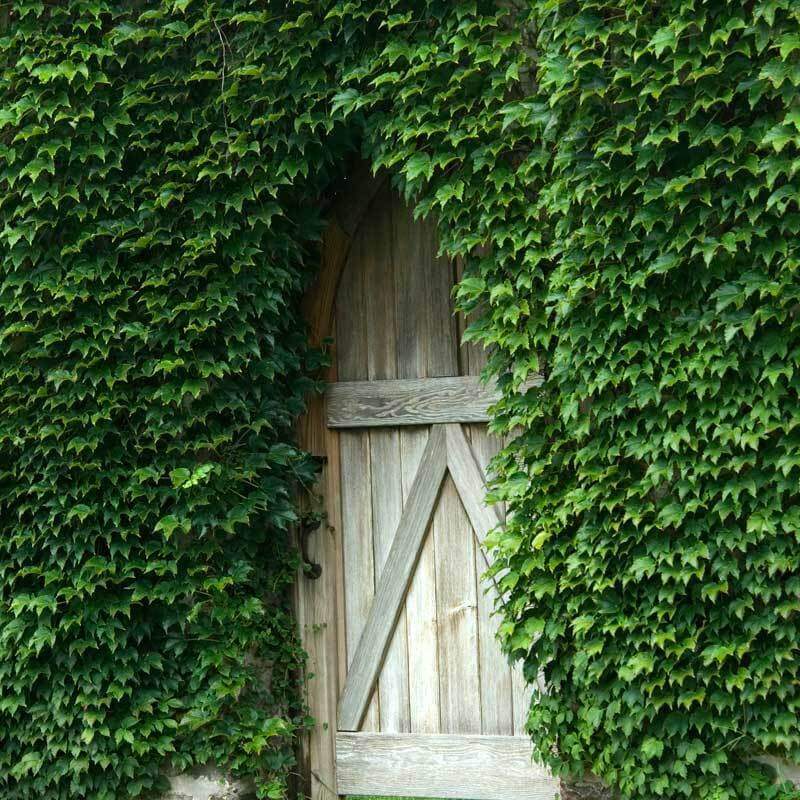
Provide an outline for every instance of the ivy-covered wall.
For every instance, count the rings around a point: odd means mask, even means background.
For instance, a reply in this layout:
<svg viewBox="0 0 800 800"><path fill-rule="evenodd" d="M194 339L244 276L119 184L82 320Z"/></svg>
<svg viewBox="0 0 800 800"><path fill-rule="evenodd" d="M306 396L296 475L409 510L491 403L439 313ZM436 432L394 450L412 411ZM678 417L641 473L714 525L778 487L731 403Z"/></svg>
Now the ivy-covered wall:
<svg viewBox="0 0 800 800"><path fill-rule="evenodd" d="M292 444L294 421L311 386L304 331L296 310L320 227L315 182L325 182L329 154L312 128L298 129L306 92L292 92L290 67L272 67L267 13L251 2L118 2L71 0L63 3L13 2L0 43L0 614L0 796L5 800L119 800L167 787L159 774L213 761L254 776L267 796L280 797L294 762L293 736L304 723L299 671L302 661L287 597L297 564L288 539L297 482L310 482L313 466Z"/></svg>
<svg viewBox="0 0 800 800"><path fill-rule="evenodd" d="M538 89L520 120L544 156L527 174L540 245L522 250L519 270L506 273L505 281L529 280L533 289L524 328L547 385L541 396L505 406L525 430L501 463L498 495L510 497L515 520L498 540L510 571L505 579L513 609L502 630L508 647L525 657L528 669L544 668L553 693L534 704L529 724L536 745L558 769L594 771L628 797L764 798L774 795L762 770L747 762L753 754L768 752L800 762L800 451L798 447L800 364L800 216L797 173L800 162L800 7L794 2L702 2L537 4L533 11ZM501 281L494 269L482 271L478 299L489 298ZM491 337L502 329L505 299L492 312Z"/></svg>
<svg viewBox="0 0 800 800"><path fill-rule="evenodd" d="M494 495L510 504L511 523L497 535L498 566L509 600L499 633L532 678L542 668L554 691L534 700L529 726L539 755L558 771L597 774L627 798L766 798L780 791L751 757L767 753L800 761L800 556L797 513L798 209L800 14L792 0L530 1L515 3L390 0L160 0L152 2L14 2L0 44L0 335L4 344L0 378L0 793L15 800L137 797L155 785L162 771L211 761L257 778L264 796L282 795L303 713L295 671L301 661L284 598L295 562L286 538L296 485L310 481L311 465L290 443L316 357L306 351L296 302L313 267L325 191L355 145L439 221L443 248L467 264L458 301L480 318L469 334L494 350L491 365L507 392L494 425L523 431L498 460ZM533 371L545 373L545 389L522 395L516 390Z"/></svg>

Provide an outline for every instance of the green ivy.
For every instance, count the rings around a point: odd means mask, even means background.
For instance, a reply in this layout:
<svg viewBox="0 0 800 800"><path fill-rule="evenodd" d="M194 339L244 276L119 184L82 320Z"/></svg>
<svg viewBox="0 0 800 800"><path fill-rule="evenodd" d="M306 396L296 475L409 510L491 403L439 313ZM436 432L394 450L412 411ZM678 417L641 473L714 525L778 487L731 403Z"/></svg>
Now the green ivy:
<svg viewBox="0 0 800 800"><path fill-rule="evenodd" d="M534 698L528 726L539 755L562 776L594 772L627 798L767 798L782 793L769 769L752 759L768 755L800 761L800 458L798 450L800 333L798 168L800 164L800 10L791 0L737 4L680 0L658 3L616 2L532 2L520 8L474 4L380 4L382 39L356 66L343 71L335 105L364 121L365 150L376 164L392 169L423 214L437 214L445 251L466 261L459 304L480 318L468 334L494 350L490 370L500 376L506 391L494 421L498 432L522 431L496 462L495 497L509 504L510 524L496 535L497 575L506 594L501 635L509 654L524 661L529 680L542 671L551 692ZM521 383L538 371L546 378L544 390L522 392Z"/></svg>
<svg viewBox="0 0 800 800"><path fill-rule="evenodd" d="M542 669L552 689L533 704L528 726L538 750L561 773L595 772L627 797L762 798L776 795L769 774L750 760L765 753L800 762L800 457L798 453L800 333L800 216L797 175L800 164L800 11L794 2L534 3L531 21L536 31L536 87L516 116L541 156L527 171L533 225L522 227L537 241L520 249L513 269L481 268L477 285L461 288L489 309L483 340L497 340L511 363L534 356L547 386L537 397L508 399L500 413L506 424L525 430L498 462L497 495L510 503L513 521L497 539L510 605L501 631L508 650L524 659L529 677ZM532 309L509 326L508 307L524 298Z"/></svg>
<svg viewBox="0 0 800 800"><path fill-rule="evenodd" d="M292 446L292 428L319 357L307 350L296 304L314 265L325 195L355 145L439 223L443 250L466 265L457 300L476 320L467 335L491 349L489 369L505 388L493 427L518 434L497 460L493 496L509 504L509 525L493 537L505 599L500 637L531 679L543 671L552 692L534 698L528 726L539 756L561 775L596 773L626 797L755 800L779 795L769 772L751 759L766 754L800 760L800 463L797 419L800 337L798 166L800 162L800 15L793 0L617 2L448 0L135 0L15 1L0 46L0 398L0 794L12 800L136 797L158 789L161 771L213 761L258 779L262 797L285 794L296 737L305 723L297 676L302 660L286 598L296 561L287 540L296 488L313 480L312 463ZM525 392L522 383L536 372L546 376L544 389Z"/></svg>
<svg viewBox="0 0 800 800"><path fill-rule="evenodd" d="M55 3L14 2L0 44L0 454L0 795L5 800L113 799L139 796L163 787L160 772L212 761L258 778L263 796L280 797L293 764L295 732L305 724L298 675L303 662L287 596L297 564L288 541L297 484L312 481L313 464L291 444L294 421L310 388L309 356L296 309L320 226L308 164L323 183L333 151L322 151L315 119L297 123L321 69L301 64L305 49L283 46L281 64L271 60L275 25L261 3L79 0Z"/></svg>

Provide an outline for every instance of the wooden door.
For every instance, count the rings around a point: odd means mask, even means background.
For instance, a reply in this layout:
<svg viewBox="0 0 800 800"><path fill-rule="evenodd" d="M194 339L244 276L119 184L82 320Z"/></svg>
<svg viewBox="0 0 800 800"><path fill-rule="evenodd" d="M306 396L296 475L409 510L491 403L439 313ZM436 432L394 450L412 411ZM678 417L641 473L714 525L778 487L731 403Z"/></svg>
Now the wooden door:
<svg viewBox="0 0 800 800"><path fill-rule="evenodd" d="M538 800L552 797L557 789L550 775L532 763L524 728L529 696L519 672L510 668L496 641L495 589L481 578L490 563L482 539L501 522L498 510L484 505L484 467L500 445L486 431L487 407L495 400L493 391L478 381L484 355L478 348L458 345L464 324L453 315L451 297L456 268L438 257L432 225L414 221L409 210L385 186L378 191L354 235L334 299L334 366L324 408L328 456L332 463L325 493L337 547L336 607L337 705L332 776L337 793L466 798L473 800Z"/></svg>

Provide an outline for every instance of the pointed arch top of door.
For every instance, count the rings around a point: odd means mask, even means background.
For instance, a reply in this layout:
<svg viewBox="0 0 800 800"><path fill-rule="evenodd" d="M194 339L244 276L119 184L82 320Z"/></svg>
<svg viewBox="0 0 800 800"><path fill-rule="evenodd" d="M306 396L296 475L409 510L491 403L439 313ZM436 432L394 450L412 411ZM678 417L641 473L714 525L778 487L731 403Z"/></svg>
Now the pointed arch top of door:
<svg viewBox="0 0 800 800"><path fill-rule="evenodd" d="M390 179L385 171L374 175L369 163L361 161L352 171L343 190L335 200L329 222L323 234L322 263L317 277L305 296L303 303L303 314L309 325L309 338L312 346L319 346L332 333L332 323L336 294L344 267L347 262L352 242L376 194Z"/></svg>

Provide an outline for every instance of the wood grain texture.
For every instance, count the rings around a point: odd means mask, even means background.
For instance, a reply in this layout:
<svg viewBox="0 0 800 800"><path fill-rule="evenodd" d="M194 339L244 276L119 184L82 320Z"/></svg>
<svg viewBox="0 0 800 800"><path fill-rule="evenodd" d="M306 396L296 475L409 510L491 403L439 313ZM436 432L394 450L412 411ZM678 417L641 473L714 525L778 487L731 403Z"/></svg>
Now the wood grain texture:
<svg viewBox="0 0 800 800"><path fill-rule="evenodd" d="M403 513L403 498L400 471L400 453L399 432L391 430L370 431L370 455L372 470L373 538L376 579L379 586L389 557L393 534L397 529ZM392 634L378 682L380 713L380 730L392 732L410 732L408 674L408 660L405 610L401 607L395 628Z"/></svg>
<svg viewBox="0 0 800 800"><path fill-rule="evenodd" d="M384 570L351 664L339 709L339 730L357 730L363 718L414 569L446 469L446 452L444 432L441 428L435 428L430 436L389 552ZM347 583L356 583L363 579L355 572L347 572Z"/></svg>
<svg viewBox="0 0 800 800"><path fill-rule="evenodd" d="M481 547L487 534L502 523L496 508L485 504L485 479L460 425L445 425L446 434L448 467L460 495L478 541ZM486 553L487 566L491 565L491 555Z"/></svg>
<svg viewBox="0 0 800 800"><path fill-rule="evenodd" d="M471 533L470 523L452 479L448 476L445 481L434 517L434 535L436 546L436 592L438 627L440 707L442 732L460 734L481 734L481 707L477 617L477 578L475 568L475 540Z"/></svg>
<svg viewBox="0 0 800 800"><path fill-rule="evenodd" d="M348 259L352 242L362 223L368 216L369 207L378 191L388 182L388 175L384 173L373 175L370 166L362 162L354 168L352 176L342 188L336 201L328 224L323 234L322 258L320 272L303 299L302 307L304 317L309 323L309 336L312 346L318 346L332 333L334 308L341 277Z"/></svg>
<svg viewBox="0 0 800 800"><path fill-rule="evenodd" d="M367 434L343 432L340 437L344 568L344 598L346 613L346 642L349 680L358 649L373 606L375 579L374 554L371 535L372 527L371 481L369 439ZM370 705L371 692L366 696L365 707L371 705L363 721L363 730L380 730L377 697Z"/></svg>
<svg viewBox="0 0 800 800"><path fill-rule="evenodd" d="M339 794L380 794L394 796L449 798L470 798L474 800L553 800L558 789L557 781L542 767L532 762L530 741L524 738L497 736L421 735L416 734L380 735L339 733L336 738L338 787Z"/></svg>
<svg viewBox="0 0 800 800"><path fill-rule="evenodd" d="M451 263L446 259L437 255L439 246L435 223L431 218L414 223L413 230L419 244L419 252L423 275L427 285L423 306L428 316L427 330L429 338L427 377L454 376L459 374L458 358L459 340L452 295L453 271Z"/></svg>
<svg viewBox="0 0 800 800"><path fill-rule="evenodd" d="M326 393L327 405L327 424L334 428L354 428L417 425L448 423L489 422L488 408L500 399L500 391L481 382L479 378L472 376L417 378L397 380L340 382L329 386Z"/></svg>
<svg viewBox="0 0 800 800"><path fill-rule="evenodd" d="M391 253L392 221L392 197L386 186L376 196L373 213L363 224L363 233L370 246L362 253L361 261L365 276L365 302L367 337L367 372L370 382L397 378L394 271ZM384 428L369 431L372 488L372 530L376 578L379 582L392 544L392 538L400 522L404 502L401 469L400 436L398 429ZM394 732L410 731L409 711L408 666L405 611L401 609L386 655L378 682L380 714L380 730Z"/></svg>
<svg viewBox="0 0 800 800"><path fill-rule="evenodd" d="M411 211L395 201L392 212L392 235L391 250L395 273L397 352L398 378L417 378L430 377L429 365L431 360L429 354L432 339L431 322L433 311L428 309L429 299L426 277L426 249L419 226L414 222Z"/></svg>
<svg viewBox="0 0 800 800"><path fill-rule="evenodd" d="M436 554L434 537L430 528L426 533L416 568L405 601L407 633L410 728L413 733L439 733L441 729L439 683L435 677L439 671L438 634L435 570ZM414 470L420 456L418 450L426 445L427 432L408 429L401 432L404 484L404 492L412 481L406 474Z"/></svg>
<svg viewBox="0 0 800 800"><path fill-rule="evenodd" d="M342 535L344 570L345 636L348 670L352 664L373 603L375 579L372 512L370 443L368 431L342 431L339 438L341 483ZM364 378L368 369L368 335L366 309L366 280L363 262L370 249L365 231L360 230L353 243L347 268L341 278L336 317L338 375L340 379ZM363 719L363 730L380 730L378 698L373 696Z"/></svg>
<svg viewBox="0 0 800 800"><path fill-rule="evenodd" d="M424 378L431 374L430 340L431 336L431 313L427 308L427 300L425 250L420 244L421 233L410 212L395 197L392 212L392 254L395 282L397 378ZM435 582L435 541L429 530L425 537L416 568L405 602L409 664L409 701L412 732L438 733L440 729L438 680L431 680L429 676L438 674L438 657ZM403 494L407 498L429 435L427 427L400 427L401 462Z"/></svg>

